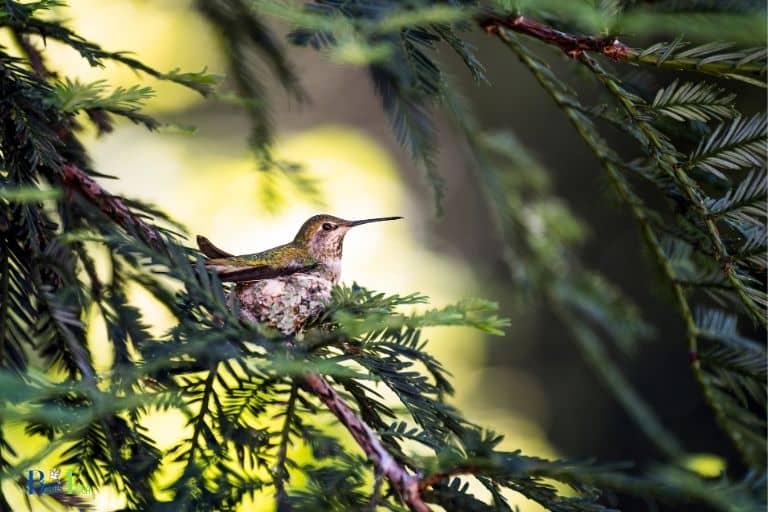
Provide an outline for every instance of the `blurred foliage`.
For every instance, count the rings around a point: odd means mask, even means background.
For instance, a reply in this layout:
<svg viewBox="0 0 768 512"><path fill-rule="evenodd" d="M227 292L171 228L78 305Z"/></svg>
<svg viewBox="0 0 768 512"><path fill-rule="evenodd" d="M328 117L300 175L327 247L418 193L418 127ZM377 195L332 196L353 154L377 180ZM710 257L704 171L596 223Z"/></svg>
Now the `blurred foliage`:
<svg viewBox="0 0 768 512"><path fill-rule="evenodd" d="M440 308L400 310L428 302L423 295L386 295L355 285L337 288L325 314L299 336L287 338L240 320L216 275L207 272L198 253L182 245L172 220L154 208L104 190L78 135L87 121L106 134L120 116L153 130L161 125L142 110L154 91L146 86L119 87L53 74L40 43L53 40L76 51L92 67L113 63L207 96L217 93L218 76L204 72L160 71L123 52L110 51L78 35L58 18L61 1L1 2L0 27L11 35L20 57L0 48L0 372L2 422L49 441L39 453L22 459L0 429L0 480L28 489L27 470L54 453L61 465L75 468L77 485L93 489L113 488L131 510L229 510L246 507L256 493L273 493L277 510L420 510L404 483L343 445L317 418L327 401L305 385L304 375L323 375L416 486L416 497L449 510L510 510L509 495L516 492L554 511L612 511L612 496L633 496L675 509L764 510L766 451L766 365L765 340L766 274L766 113L740 111L736 97L746 88L765 88L765 8L753 2L521 1L435 3L374 0L318 0L309 4L258 0L199 0L194 4L217 33L228 60L234 95L251 120L250 142L263 173L277 173L312 192L295 164L275 159L265 82L254 66L254 56L265 61L279 84L299 100L306 94L269 20L290 23L289 42L320 50L341 61L366 67L398 140L426 170L439 207L443 182L436 166L435 113L439 108L461 135L495 226L510 278L529 301L547 301L572 334L585 359L659 451L659 464L649 469L574 460L550 461L500 449L501 437L470 422L447 399L454 391L447 369L427 352L421 329L428 326L466 326L496 335L510 326L491 302L475 299ZM450 47L478 82L485 81L484 66L465 34L480 28L500 41L552 98L598 161L615 195L632 215L685 328L692 372L716 419L743 457L742 466L723 468L717 455L692 453L636 390L609 353L609 342L627 353L640 351L654 327L614 284L580 262L579 246L589 230L551 190L546 171L510 133L484 131L448 76L436 50ZM553 47L573 63L573 75L602 91L598 105L586 104L538 55ZM188 419L181 440L163 449L143 422L155 410L177 410ZM174 321L169 331L156 336L127 296L136 285L164 305ZM95 311L114 354L108 369L96 371L85 333ZM670 82L656 91L634 80L627 69L642 65ZM83 497L56 492L29 498L71 507L88 508ZM620 133L637 147L631 159L610 145L608 134ZM96 250L108 253L109 271L101 276L94 263ZM162 466L181 468L171 483L158 483ZM311 453L309 460L297 460L288 445L301 445ZM396 408L383 399L382 388L396 397ZM11 510L4 484L0 509ZM618 38L633 37L633 47Z"/></svg>

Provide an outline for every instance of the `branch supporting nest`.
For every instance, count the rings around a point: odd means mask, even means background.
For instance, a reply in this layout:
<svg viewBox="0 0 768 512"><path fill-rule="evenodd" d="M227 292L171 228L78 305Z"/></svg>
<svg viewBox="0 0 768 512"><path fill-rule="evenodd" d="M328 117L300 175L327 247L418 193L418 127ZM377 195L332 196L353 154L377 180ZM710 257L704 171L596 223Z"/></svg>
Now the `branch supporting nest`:
<svg viewBox="0 0 768 512"><path fill-rule="evenodd" d="M347 429L375 467L378 474L384 475L398 492L405 504L414 512L428 512L431 510L422 499L420 493L420 480L418 476L410 473L393 458L370 427L351 409L337 392L333 389L325 378L316 374L307 374L302 377L302 382L307 389L319 398Z"/></svg>

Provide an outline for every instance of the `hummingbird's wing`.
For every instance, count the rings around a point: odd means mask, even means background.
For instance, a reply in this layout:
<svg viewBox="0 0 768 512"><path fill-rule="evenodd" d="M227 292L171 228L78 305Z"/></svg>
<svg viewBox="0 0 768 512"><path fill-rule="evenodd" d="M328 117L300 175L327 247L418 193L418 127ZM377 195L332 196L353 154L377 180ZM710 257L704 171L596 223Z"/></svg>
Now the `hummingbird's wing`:
<svg viewBox="0 0 768 512"><path fill-rule="evenodd" d="M298 272L304 272L314 269L317 265L317 261L312 258L304 251L290 244L281 246L258 253L246 255L225 257L209 259L206 263L207 267L215 270L222 282L236 282L260 280L289 275Z"/></svg>
<svg viewBox="0 0 768 512"><path fill-rule="evenodd" d="M197 234L196 241L198 246L200 250L203 254L209 258L227 258L235 256L215 246L210 240L203 236Z"/></svg>

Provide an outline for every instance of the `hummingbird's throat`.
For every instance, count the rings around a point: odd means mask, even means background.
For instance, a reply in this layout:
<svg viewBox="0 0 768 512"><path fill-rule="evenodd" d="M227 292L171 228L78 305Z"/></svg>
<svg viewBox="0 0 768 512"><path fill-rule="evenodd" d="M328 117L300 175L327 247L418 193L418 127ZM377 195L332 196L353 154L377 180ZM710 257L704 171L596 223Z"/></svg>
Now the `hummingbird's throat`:
<svg viewBox="0 0 768 512"><path fill-rule="evenodd" d="M310 254L319 261L324 262L329 262L332 260L340 260L342 256L342 251L345 232L336 232L330 235L317 237L310 241Z"/></svg>

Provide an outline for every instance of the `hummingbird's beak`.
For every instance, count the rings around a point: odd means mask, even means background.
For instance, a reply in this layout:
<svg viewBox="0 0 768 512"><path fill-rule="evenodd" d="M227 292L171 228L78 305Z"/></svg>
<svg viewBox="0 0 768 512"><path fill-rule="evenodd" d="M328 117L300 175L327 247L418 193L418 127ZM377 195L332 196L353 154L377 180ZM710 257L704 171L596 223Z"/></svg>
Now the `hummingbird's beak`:
<svg viewBox="0 0 768 512"><path fill-rule="evenodd" d="M387 217L375 218L353 221L347 221L346 224L347 227L352 227L375 222L389 221L394 220L401 219L404 217L396 216L394 217Z"/></svg>

